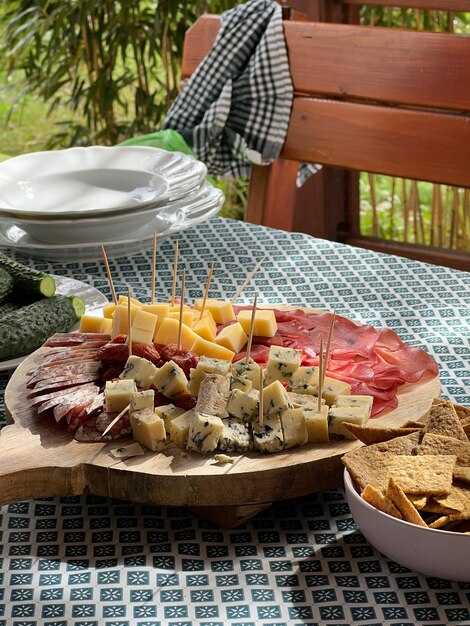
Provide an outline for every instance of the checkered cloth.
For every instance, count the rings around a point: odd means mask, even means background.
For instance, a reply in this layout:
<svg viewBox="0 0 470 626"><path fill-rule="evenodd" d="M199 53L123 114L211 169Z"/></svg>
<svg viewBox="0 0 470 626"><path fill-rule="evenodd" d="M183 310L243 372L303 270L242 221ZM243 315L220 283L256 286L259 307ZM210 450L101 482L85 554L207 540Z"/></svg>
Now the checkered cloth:
<svg viewBox="0 0 470 626"><path fill-rule="evenodd" d="M210 173L222 177L248 176L251 164L269 164L278 157L286 136L293 97L293 91L283 30L281 6L270 0L251 0L246 3L222 14L222 25L214 45L172 105L161 127L177 130L192 148L197 158L206 164Z"/></svg>

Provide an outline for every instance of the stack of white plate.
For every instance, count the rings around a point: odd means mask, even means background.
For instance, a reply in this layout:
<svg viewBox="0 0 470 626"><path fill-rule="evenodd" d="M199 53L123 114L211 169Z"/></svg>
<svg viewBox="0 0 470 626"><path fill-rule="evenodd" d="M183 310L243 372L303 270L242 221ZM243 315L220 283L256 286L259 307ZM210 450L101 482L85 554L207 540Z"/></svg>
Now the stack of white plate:
<svg viewBox="0 0 470 626"><path fill-rule="evenodd" d="M109 147L93 146L89 147L25 154L0 163L0 244L45 259L93 258L101 255L101 244L105 244L109 255L129 254L143 247L156 234L159 239L197 224L216 214L221 208L224 198L223 193L205 181L207 170L204 164L185 154L148 147Z"/></svg>

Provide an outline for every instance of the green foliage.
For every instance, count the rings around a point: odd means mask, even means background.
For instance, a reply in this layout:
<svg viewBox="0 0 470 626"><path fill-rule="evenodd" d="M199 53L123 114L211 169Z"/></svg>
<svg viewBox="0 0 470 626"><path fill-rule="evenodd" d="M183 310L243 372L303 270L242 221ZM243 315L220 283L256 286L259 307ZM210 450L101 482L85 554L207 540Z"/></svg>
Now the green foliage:
<svg viewBox="0 0 470 626"><path fill-rule="evenodd" d="M0 11L0 31L3 35L0 53L8 73L16 79L14 87L19 98L33 94L49 105L48 115L59 109L72 111L72 118L60 120L58 128L49 142L49 147L94 144L112 145L128 137L153 131L159 124L178 91L180 63L185 32L201 13L208 11L220 13L238 3L234 0L193 0L189 2L174 0L159 1L137 0L133 2L107 0L5 0Z"/></svg>

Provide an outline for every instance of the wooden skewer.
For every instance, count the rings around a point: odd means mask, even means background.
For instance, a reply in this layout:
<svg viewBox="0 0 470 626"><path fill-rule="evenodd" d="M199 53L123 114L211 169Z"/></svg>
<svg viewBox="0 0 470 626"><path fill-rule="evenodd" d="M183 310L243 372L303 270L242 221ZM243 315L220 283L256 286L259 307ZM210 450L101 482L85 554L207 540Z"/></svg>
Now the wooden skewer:
<svg viewBox="0 0 470 626"><path fill-rule="evenodd" d="M114 418L101 435L101 437L105 436L112 428L124 415L130 408L130 404L129 404Z"/></svg>
<svg viewBox="0 0 470 626"><path fill-rule="evenodd" d="M171 305L174 306L175 302L176 290L177 272L177 268L179 252L179 244L177 239L175 246L174 259L173 279L172 290Z"/></svg>
<svg viewBox="0 0 470 626"><path fill-rule="evenodd" d="M323 385L327 367L329 356L332 339L333 332L336 315L336 311L334 309L330 325L327 339L327 343L325 353L325 357L323 365L323 369L322 378L323 378L322 385Z"/></svg>
<svg viewBox="0 0 470 626"><path fill-rule="evenodd" d="M320 413L321 411L322 402L323 384L324 380L323 371L323 334L320 337L320 342L319 365L319 376L318 393L318 397L317 412Z"/></svg>
<svg viewBox="0 0 470 626"><path fill-rule="evenodd" d="M185 295L184 296L185 289L185 285L186 267L183 268L181 288L180 303L179 317L178 332L177 340L178 350L181 346L182 324L183 314Z"/></svg>
<svg viewBox="0 0 470 626"><path fill-rule="evenodd" d="M264 417L263 394L263 371L262 367L260 367L259 374L259 386L260 390L259 395L259 423L260 427L263 427L264 421Z"/></svg>
<svg viewBox="0 0 470 626"><path fill-rule="evenodd" d="M238 290L234 297L231 299L231 303L234 304L250 281L259 269L265 258L266 257L262 257L262 259L257 263L255 267Z"/></svg>
<svg viewBox="0 0 470 626"><path fill-rule="evenodd" d="M151 296L151 304L155 304L155 293L156 271L156 246L157 238L156 233L154 233L153 240L152 266L152 273Z"/></svg>
<svg viewBox="0 0 470 626"><path fill-rule="evenodd" d="M128 309L127 314L128 328L128 332L127 341L129 349L129 356L133 355L132 354L132 335L131 314L131 291L129 286L128 288Z"/></svg>
<svg viewBox="0 0 470 626"><path fill-rule="evenodd" d="M209 272L206 284L204 293L203 300L200 312L199 319L203 319L202 318L205 308L207 299L214 268L214 262L212 262Z"/></svg>
<svg viewBox="0 0 470 626"><path fill-rule="evenodd" d="M117 305L118 301L115 290L111 273L107 256L104 245L103 243L101 247L106 270L108 280L112 295L113 301L114 304Z"/></svg>
<svg viewBox="0 0 470 626"><path fill-rule="evenodd" d="M246 356L245 361L248 366L251 351L253 335L255 318L257 305L257 294L256 292L254 299L252 307L252 312L250 324L249 334L247 344Z"/></svg>

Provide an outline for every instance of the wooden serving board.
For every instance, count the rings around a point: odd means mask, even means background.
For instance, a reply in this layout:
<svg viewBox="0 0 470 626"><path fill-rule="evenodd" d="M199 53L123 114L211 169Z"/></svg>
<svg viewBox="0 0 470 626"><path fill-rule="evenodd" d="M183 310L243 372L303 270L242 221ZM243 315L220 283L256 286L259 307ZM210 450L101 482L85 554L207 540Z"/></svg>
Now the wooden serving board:
<svg viewBox="0 0 470 626"><path fill-rule="evenodd" d="M236 463L222 465L215 462L213 454L201 455L184 451L171 443L162 453L152 453L122 461L114 459L109 450L131 442L85 443L74 441L72 433L68 432L51 417L38 416L27 400L27 372L39 364L47 348L41 348L26 359L12 375L5 392L5 405L8 423L0 432L0 504L39 497L74 495L86 493L145 503L186 506L221 525L232 528L274 501L301 496L342 484L341 455L362 444L357 441L333 441L327 444L312 444L269 455L255 453L236 455ZM375 424L398 426L410 419L419 419L429 410L432 401L440 392L439 378L429 378L419 384L401 386L398 408L371 421Z"/></svg>

